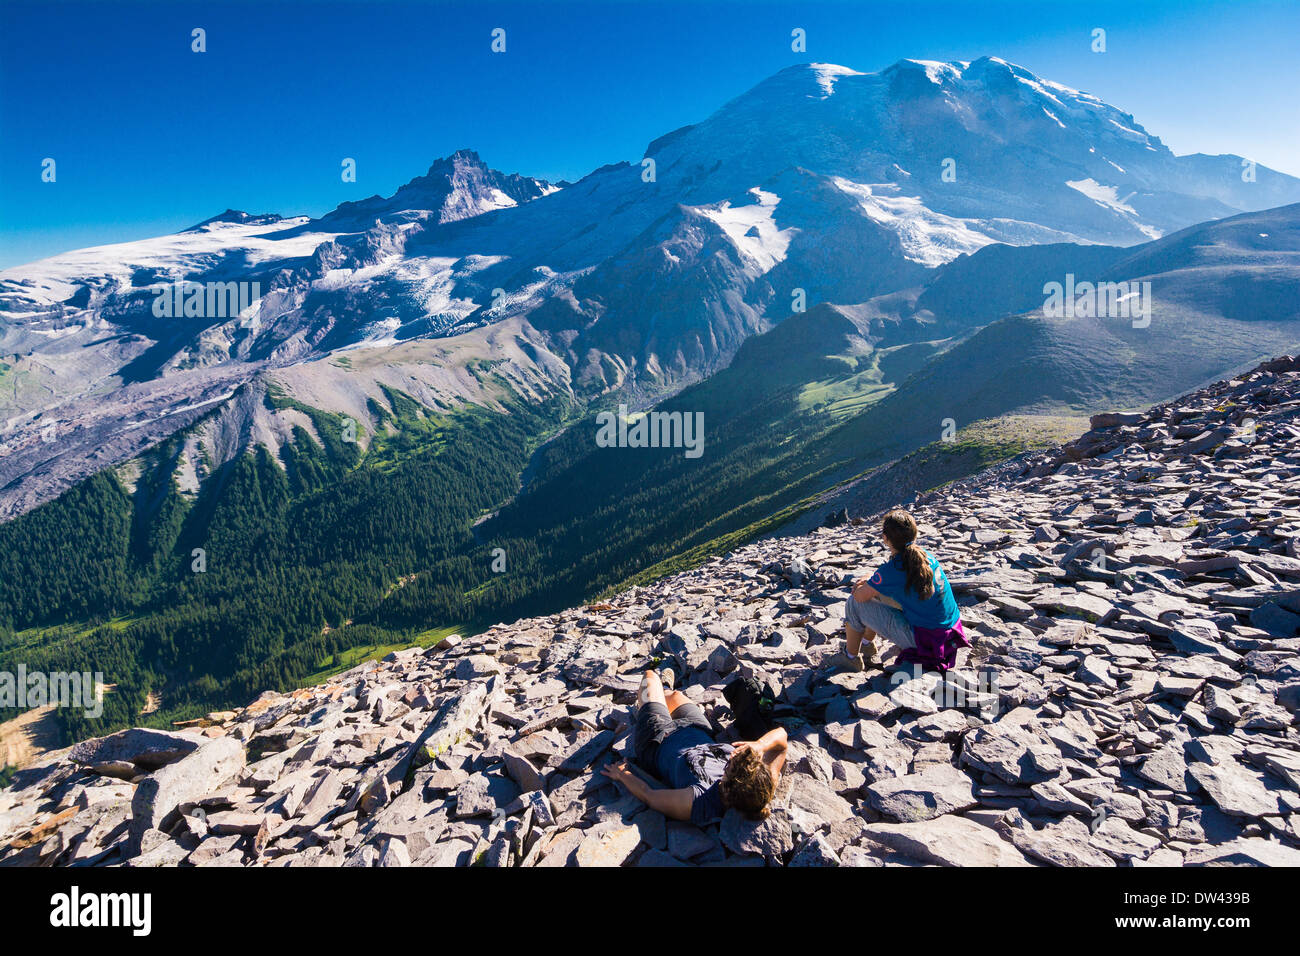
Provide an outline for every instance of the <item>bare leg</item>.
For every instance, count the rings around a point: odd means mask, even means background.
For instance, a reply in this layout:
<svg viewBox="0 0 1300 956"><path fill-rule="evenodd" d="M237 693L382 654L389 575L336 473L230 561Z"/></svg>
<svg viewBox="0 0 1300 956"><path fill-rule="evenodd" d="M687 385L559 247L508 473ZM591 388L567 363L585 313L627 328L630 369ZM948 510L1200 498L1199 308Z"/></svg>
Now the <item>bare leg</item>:
<svg viewBox="0 0 1300 956"><path fill-rule="evenodd" d="M846 651L849 656L856 656L859 652L863 636L863 632L855 629L846 623L845 627L846 643Z"/></svg>
<svg viewBox="0 0 1300 956"><path fill-rule="evenodd" d="M679 707L690 702L689 698L678 690L673 690L666 695L665 702L671 716Z"/></svg>
<svg viewBox="0 0 1300 956"><path fill-rule="evenodd" d="M846 649L847 654L851 657L857 656L865 639L867 645L866 654L869 658L876 650L874 642L877 635L875 631L869 628L864 628L860 631L854 629L846 623L845 627Z"/></svg>
<svg viewBox="0 0 1300 956"><path fill-rule="evenodd" d="M654 670L646 670L643 674L638 694L638 706L644 706L648 703L658 703L667 706L665 699L662 682L659 673Z"/></svg>

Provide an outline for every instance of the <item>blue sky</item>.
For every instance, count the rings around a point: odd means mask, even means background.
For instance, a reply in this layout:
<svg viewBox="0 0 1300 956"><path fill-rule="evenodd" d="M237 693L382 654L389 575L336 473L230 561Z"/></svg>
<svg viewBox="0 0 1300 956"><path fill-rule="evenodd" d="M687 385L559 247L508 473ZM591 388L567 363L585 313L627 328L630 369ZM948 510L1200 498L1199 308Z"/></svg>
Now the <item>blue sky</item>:
<svg viewBox="0 0 1300 956"><path fill-rule="evenodd" d="M598 3L384 2L327 3L160 0L153 2L0 2L0 268L75 248L174 232L228 208L319 215L341 201L390 192L457 148L474 148L495 168L553 179L576 179L601 164L640 157L650 139L696 120L786 65L813 60L876 71L903 57L948 60L1000 55L1050 79L1091 92L1133 115L1176 152L1234 152L1300 176L1300 135L1295 98L1300 79L1294 43L1300 34L1300 4L1283 0L1100 2L820 2L656 3L604 0ZM344 156L357 160L358 182L343 183L338 172ZM790 31L799 26L807 33L807 54L790 51ZM493 27L507 29L507 53L489 51ZM190 52L193 27L207 30L207 53ZM41 162L48 156L57 162L57 182L41 182ZM1091 52L1091 30L1107 30L1107 53Z"/></svg>

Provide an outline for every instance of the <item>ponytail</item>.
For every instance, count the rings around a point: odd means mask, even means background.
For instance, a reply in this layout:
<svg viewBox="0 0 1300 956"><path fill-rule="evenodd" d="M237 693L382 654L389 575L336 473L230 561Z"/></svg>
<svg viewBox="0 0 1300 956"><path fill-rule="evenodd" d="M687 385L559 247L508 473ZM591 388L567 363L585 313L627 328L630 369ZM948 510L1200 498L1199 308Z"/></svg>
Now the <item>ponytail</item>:
<svg viewBox="0 0 1300 956"><path fill-rule="evenodd" d="M896 509L886 515L883 522L883 533L900 557L905 574L905 590L915 593L921 600L928 600L934 595L934 574L927 556L915 542L917 535L917 526L911 515L902 509Z"/></svg>
<svg viewBox="0 0 1300 956"><path fill-rule="evenodd" d="M914 592L923 601L931 598L934 593L933 572L927 557L921 548L913 543L907 545L901 553L906 577L905 589Z"/></svg>

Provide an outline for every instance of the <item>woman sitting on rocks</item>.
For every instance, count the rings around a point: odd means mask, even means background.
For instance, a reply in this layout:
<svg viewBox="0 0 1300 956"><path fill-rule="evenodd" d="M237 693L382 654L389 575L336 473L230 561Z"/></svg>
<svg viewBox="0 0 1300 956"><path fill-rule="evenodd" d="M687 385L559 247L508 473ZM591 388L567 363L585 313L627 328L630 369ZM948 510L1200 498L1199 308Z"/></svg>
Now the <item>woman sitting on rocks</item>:
<svg viewBox="0 0 1300 956"><path fill-rule="evenodd" d="M710 723L701 708L676 689L665 696L660 673L648 669L642 678L632 736L633 759L636 764L669 784L669 789L651 787L624 763L606 765L602 772L628 789L635 797L670 818L699 826L721 817L728 808L734 808L752 819L765 819L786 759L787 737L784 728L776 728L755 741L724 745L714 741Z"/></svg>
<svg viewBox="0 0 1300 956"><path fill-rule="evenodd" d="M958 648L971 646L963 631L958 608L942 567L933 554L915 544L918 532L916 522L908 512L898 508L885 515L882 528L884 542L892 557L869 577L856 579L853 591L845 606L846 649L826 661L831 668L863 671L865 666L861 648L865 639L867 659L876 655L875 637L882 637L899 647L901 661L945 671L955 665Z"/></svg>

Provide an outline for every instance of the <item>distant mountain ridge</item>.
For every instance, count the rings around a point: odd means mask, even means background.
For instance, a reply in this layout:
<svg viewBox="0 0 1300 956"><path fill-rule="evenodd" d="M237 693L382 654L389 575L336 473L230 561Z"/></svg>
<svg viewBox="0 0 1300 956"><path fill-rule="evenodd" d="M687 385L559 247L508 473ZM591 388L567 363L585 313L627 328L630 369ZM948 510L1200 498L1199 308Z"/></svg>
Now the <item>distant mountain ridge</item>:
<svg viewBox="0 0 1300 956"><path fill-rule="evenodd" d="M277 223L283 220L282 216L270 213L258 214L250 214L241 210L228 209L224 212L209 218L189 228L185 232L196 231L218 223L231 223L245 225L267 225Z"/></svg>
<svg viewBox="0 0 1300 956"><path fill-rule="evenodd" d="M423 368L428 354L491 362L518 381L585 402L619 393L640 408L724 369L744 341L817 302L849 306L929 287L936 273L990 247L1070 243L1130 245L1203 221L1300 200L1300 180L1258 166L1244 182L1241 157L1176 157L1128 113L995 57L952 63L907 59L874 74L821 63L783 69L703 120L655 139L640 162L608 165L569 185L491 170L472 150L458 150L388 196L349 201L319 219L228 211L174 236L85 250L0 272L0 514L24 510L106 465L128 459L207 415L240 415L236 391L272 375L307 384L309 369L347 366L327 359L354 350L398 350L379 365L404 368L396 380L439 383L427 398L450 404L481 400L480 382L463 370ZM158 288L181 281L255 286L258 297L248 314L171 321L151 312ZM375 378L331 385L320 401L339 408L378 391ZM248 441L275 441L289 426L236 426ZM444 340L449 346L414 350L422 357L405 367L403 343ZM1001 297L996 306L975 306L982 322L1000 318ZM244 447L221 441L222 457Z"/></svg>
<svg viewBox="0 0 1300 956"><path fill-rule="evenodd" d="M556 191L558 187L544 181L514 174L507 175L488 168L475 151L459 150L448 157L435 161L425 175L414 178L389 197L373 196L365 200L341 203L335 210L303 227L338 226L343 228L366 229L382 220L409 221L427 218L438 224L460 221L491 211L525 203Z"/></svg>
<svg viewBox="0 0 1300 956"><path fill-rule="evenodd" d="M69 254L0 278L0 517L0 590L0 662L60 671L91 655L112 662L107 721L126 727L152 699L151 721L184 720L333 669L342 658L573 606L626 582L651 581L801 520L850 487L871 500L912 482L945 481L1072 432L1079 419L1101 408L1142 407L1297 347L1300 203L1171 227L1217 198L1180 193L1157 197L1138 179L1178 165L1156 140L1090 97L1029 80L1002 63L908 64L878 76L813 66L784 72L701 123L658 140L641 164L613 164L559 189L501 175L464 151L393 193L311 221L228 213L176 236ZM704 417L703 453L598 446L593 420L619 406ZM1089 310L1058 318L1045 313L1047 288L1072 283L1137 282L1151 291L1143 324ZM254 301L237 315L176 317L155 314L156 295L185 283L248 288ZM1085 133L1040 136L1051 95L1057 118L1100 123L1095 149L1122 160L1130 180L1100 180ZM905 128L925 114L961 146L953 182L942 179L944 149ZM1082 241L1090 229L1138 237L1170 228L1161 238L1121 246ZM61 735L76 740L91 729L74 713L58 714ZM881 164L884 145L913 167L909 179ZM1001 158L983 142L1017 116ZM796 142L763 142L770 129L803 125Z"/></svg>

